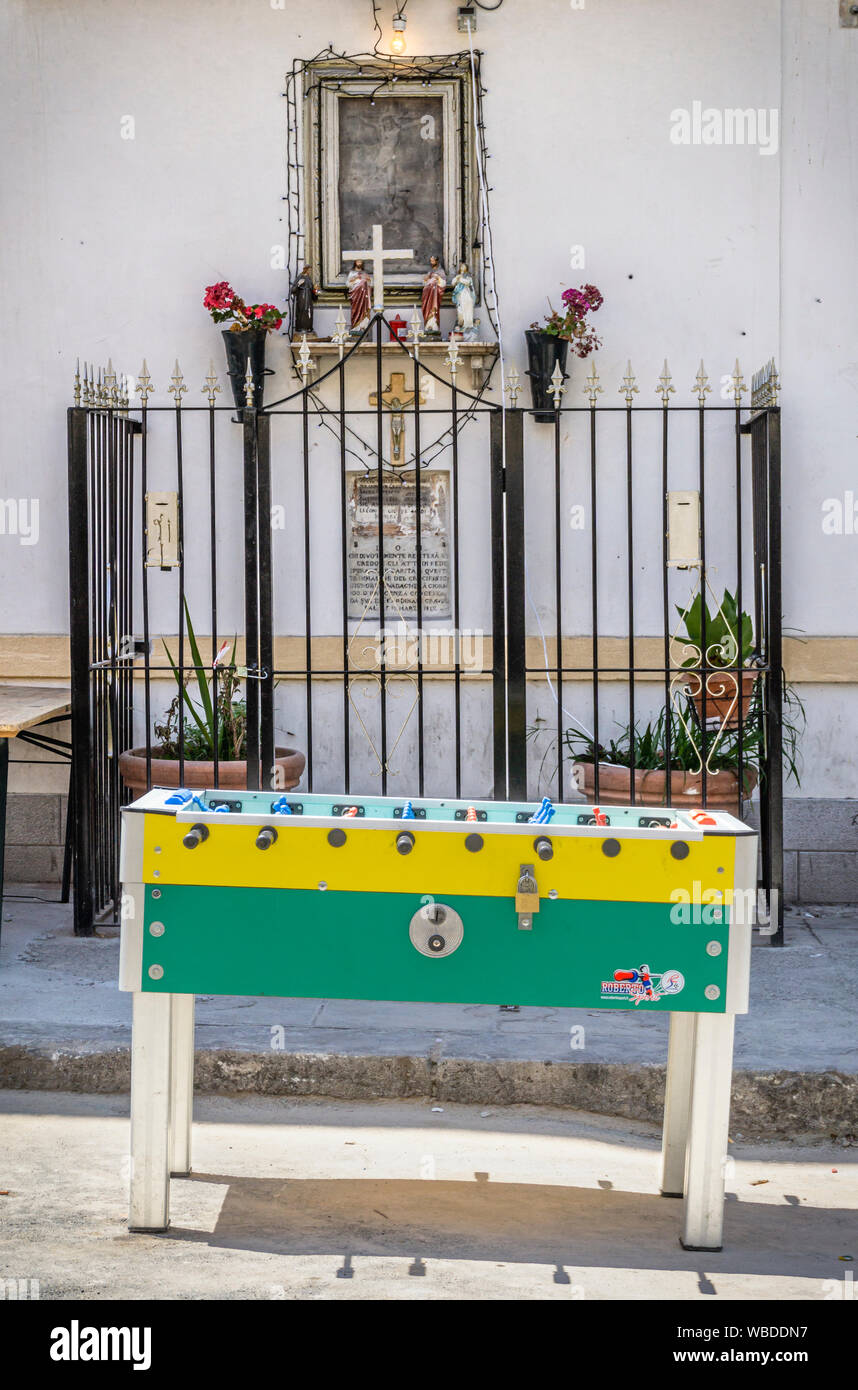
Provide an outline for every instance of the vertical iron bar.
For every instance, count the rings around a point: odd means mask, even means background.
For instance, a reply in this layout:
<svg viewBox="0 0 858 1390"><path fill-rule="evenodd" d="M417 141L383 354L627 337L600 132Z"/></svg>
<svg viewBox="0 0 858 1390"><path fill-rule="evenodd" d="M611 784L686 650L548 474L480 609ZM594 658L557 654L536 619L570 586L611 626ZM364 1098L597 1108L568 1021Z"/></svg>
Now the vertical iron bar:
<svg viewBox="0 0 858 1390"><path fill-rule="evenodd" d="M709 669L707 646L707 625L706 620L708 587L706 547L705 466L705 396L700 403L698 414L698 444L699 466L701 593L701 658L703 678L701 702L701 804L704 808L708 804L707 741L707 692Z"/></svg>
<svg viewBox="0 0 858 1390"><path fill-rule="evenodd" d="M117 419L116 412L110 409L107 416L107 569L108 591L107 624L107 647L109 655L109 674L107 687L108 755L106 766L107 792L105 823L106 836L105 855L109 898L116 905L119 899L118 864L115 852L119 828L119 806L118 741L120 734L118 723L118 644L121 634L118 628L120 570L118 552L118 498Z"/></svg>
<svg viewBox="0 0 858 1390"><path fill-rule="evenodd" d="M736 559L737 567L736 590L736 605L738 616L738 626L737 641L738 645L737 664L738 697L737 760L737 817L742 819L744 808L744 731L742 642L743 634L743 521L742 488L741 405L737 398L735 414L735 475L736 497Z"/></svg>
<svg viewBox="0 0 858 1390"><path fill-rule="evenodd" d="M177 490L177 535L179 563L178 568L179 587L178 642L179 713L178 736L178 776L179 786L183 786L184 776L184 725L185 721L184 690L184 630L185 616L184 611L185 595L184 527L183 466L182 414L179 397L175 409Z"/></svg>
<svg viewBox="0 0 858 1390"><path fill-rule="evenodd" d="M270 416L258 411L256 422L258 496L259 613L260 627L260 669L263 674L260 683L261 745L261 786L275 790L274 679L272 562L271 517Z"/></svg>
<svg viewBox="0 0 858 1390"><path fill-rule="evenodd" d="M145 398L141 404L141 551L141 585L144 652L144 703L146 778L147 790L151 788L152 782L151 713L151 672L147 547L148 542L146 497L147 489L148 417L147 404Z"/></svg>
<svg viewBox="0 0 858 1390"><path fill-rule="evenodd" d="M241 412L243 427L245 580L245 644L247 740L247 789L259 790L260 785L259 698L259 607L258 584L258 518L256 452L256 407L246 405Z"/></svg>
<svg viewBox="0 0 858 1390"><path fill-rule="evenodd" d="M526 670L524 488L523 412L515 411L506 415L506 463L505 472L507 627L507 672L508 686L507 707L509 758L509 799L514 800L527 800L526 689Z"/></svg>
<svg viewBox="0 0 858 1390"><path fill-rule="evenodd" d="M626 414L627 510L628 580L628 615L629 619L628 652L629 667L628 676L628 687L630 734L630 761L629 776L631 805L636 803L635 773L636 769L635 731L636 725L635 690L635 637L633 491L632 446L632 406L628 404Z"/></svg>
<svg viewBox="0 0 858 1390"><path fill-rule="evenodd" d="M769 880L767 886L769 895L770 925L778 924L770 939L771 946L784 945L783 926L783 742L782 738L783 692L781 533L781 420L779 408L770 408L767 414L768 512L768 583L767 628L769 676L768 727L769 833Z"/></svg>
<svg viewBox="0 0 858 1390"><path fill-rule="evenodd" d="M89 659L92 663L99 663L101 656L101 575L100 530L100 497L99 474L101 415L99 410L89 416L88 494L90 538L90 603L91 631L88 635ZM100 863L100 834L98 809L103 803L101 780L103 761L101 754L101 669L96 665L90 680L90 717L92 742L94 751L93 772L93 790L90 853L94 894L93 911L102 901Z"/></svg>
<svg viewBox="0 0 858 1390"><path fill-rule="evenodd" d="M561 512L560 435L561 414L559 408L555 408L554 417L554 478L555 500L555 589L556 637L557 729L558 764L557 771L558 782L557 797L559 802L563 803L563 663L562 640L562 561Z"/></svg>
<svg viewBox="0 0 858 1390"><path fill-rule="evenodd" d="M123 501L125 569L125 618L124 631L127 635L128 641L124 671L124 730L121 749L131 747L133 740L133 694L135 646L134 641L134 567L133 563L134 479L134 426L126 414L122 422L125 462L125 475Z"/></svg>
<svg viewBox="0 0 858 1390"><path fill-rule="evenodd" d="M590 411L590 493L591 515L591 594L592 616L592 663L593 709L594 772L594 804L598 805L600 796L599 731L599 632L597 522L597 449L596 408L593 402Z"/></svg>
<svg viewBox="0 0 858 1390"><path fill-rule="evenodd" d="M94 810L98 864L98 893L97 910L103 907L107 899L105 812L107 801L107 728L106 705L107 676L104 664L107 648L106 624L107 602L106 579L106 440L105 436L106 414L102 409L97 417L98 445L96 460L97 588L96 620L98 641L95 654L98 661L96 714L97 726L98 789Z"/></svg>
<svg viewBox="0 0 858 1390"><path fill-rule="evenodd" d="M72 773L69 796L73 805L74 861L74 930L76 935L91 935L93 931L92 831L91 810L92 788L92 744L90 694L90 620L89 529L87 464L88 411L77 406L68 410L68 472L71 708Z"/></svg>
<svg viewBox="0 0 858 1390"><path fill-rule="evenodd" d="M344 364L341 359L339 367L339 428L341 495L341 516L342 618L343 709L344 792L348 793L350 789L350 712L349 645L348 554L347 531L348 502L347 495L347 467L345 433L345 397Z"/></svg>
<svg viewBox="0 0 858 1390"><path fill-rule="evenodd" d="M380 652L380 730L382 795L387 795L387 722L386 717L387 675L384 636L385 622L385 578L384 545L384 483L382 463L383 453L382 351L382 316L378 313L375 317L376 337L376 364L377 468L378 576Z"/></svg>
<svg viewBox="0 0 858 1390"><path fill-rule="evenodd" d="M213 665L218 651L217 554L216 458L216 416L214 406L210 400L209 417L209 482L210 504L210 592L212 681L211 685L213 753L213 783L215 788L220 786L219 765L219 710L218 705L219 683L219 668Z"/></svg>
<svg viewBox="0 0 858 1390"><path fill-rule="evenodd" d="M495 410L490 417L490 495L491 529L492 628L493 761L494 799L506 800L508 795L506 648L506 596L505 567L503 429L502 410Z"/></svg>
<svg viewBox="0 0 858 1390"><path fill-rule="evenodd" d="M452 382L452 396L451 400L452 422L453 542L453 612L454 630L453 649L454 671L454 729L455 751L455 794L457 798L461 796L461 651L460 616L459 547L459 509L458 402L455 375Z"/></svg>
<svg viewBox="0 0 858 1390"><path fill-rule="evenodd" d="M753 417L747 428L751 438L754 575L754 618L758 644L766 665L761 703L763 754L760 760L759 795L760 839L760 854L763 888L769 898L772 879L771 834L771 744L770 740L771 656L768 626L768 519L769 515L768 440L767 415L762 412Z"/></svg>
<svg viewBox="0 0 858 1390"><path fill-rule="evenodd" d="M664 755L665 775L665 805L670 807L672 803L671 740L672 724L670 632L668 546L669 515L668 511L669 407L665 401L662 412L662 594L665 721L664 725L665 741Z"/></svg>
<svg viewBox="0 0 858 1390"><path fill-rule="evenodd" d="M417 682L418 754L418 795L423 796L425 787L424 764L424 678L423 655L423 592L422 559L422 487L420 470L421 461L420 402L419 360L415 352L414 363L414 403L415 459L414 479L415 493L415 544L417 631ZM403 437L401 449L406 445Z"/></svg>
<svg viewBox="0 0 858 1390"><path fill-rule="evenodd" d="M303 503L304 551L305 658L306 737L307 741L306 764L308 790L313 791L313 702L312 679L312 613L311 568L310 500L309 445L309 389L305 384L302 394Z"/></svg>

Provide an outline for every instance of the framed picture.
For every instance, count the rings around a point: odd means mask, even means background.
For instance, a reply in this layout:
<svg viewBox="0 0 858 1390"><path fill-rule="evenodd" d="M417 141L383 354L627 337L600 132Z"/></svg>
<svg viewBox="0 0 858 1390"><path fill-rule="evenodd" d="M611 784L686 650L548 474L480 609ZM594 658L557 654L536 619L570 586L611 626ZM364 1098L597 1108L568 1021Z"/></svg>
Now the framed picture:
<svg viewBox="0 0 858 1390"><path fill-rule="evenodd" d="M464 259L478 287L480 253L471 67L455 59L416 59L420 74L408 65L399 68L393 81L389 62L376 70L372 63L339 65L335 59L309 65L305 71L304 160L304 241L307 260L314 268L322 303L342 302L350 263L343 259L343 250L370 248L374 223L382 225L385 246L413 249L413 258L385 262L385 300L391 304L411 302L420 291L432 255L439 256L450 280Z"/></svg>

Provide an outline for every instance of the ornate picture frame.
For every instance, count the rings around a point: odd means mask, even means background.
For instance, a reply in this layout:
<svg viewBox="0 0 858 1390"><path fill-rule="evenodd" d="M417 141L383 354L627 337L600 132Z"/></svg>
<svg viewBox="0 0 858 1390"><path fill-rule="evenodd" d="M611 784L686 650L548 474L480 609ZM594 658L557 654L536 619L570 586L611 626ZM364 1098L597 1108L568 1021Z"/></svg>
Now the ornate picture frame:
<svg viewBox="0 0 858 1390"><path fill-rule="evenodd" d="M303 71L303 236L305 260L313 266L321 304L342 303L349 266L342 257L343 249L367 245L373 222L383 225L387 245L414 248L414 260L394 262L385 267L385 300L391 305L413 303L421 288L430 254L438 254L451 279L463 259L470 267L478 302L482 251L480 230L473 86L468 54L444 58L419 58L391 67L391 61L322 59L307 64Z"/></svg>

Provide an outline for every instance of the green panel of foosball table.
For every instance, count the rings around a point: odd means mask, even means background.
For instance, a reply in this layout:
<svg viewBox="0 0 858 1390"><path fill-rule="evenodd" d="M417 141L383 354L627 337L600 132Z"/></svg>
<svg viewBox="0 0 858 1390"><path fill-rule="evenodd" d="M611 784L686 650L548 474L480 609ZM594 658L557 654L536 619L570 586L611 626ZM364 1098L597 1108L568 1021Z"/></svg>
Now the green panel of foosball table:
<svg viewBox="0 0 858 1390"><path fill-rule="evenodd" d="M520 930L512 903L484 897L447 897L444 902L460 914L465 928L461 945L449 956L430 958L419 953L409 939L409 922L426 899L410 894L172 886L146 887L142 989L161 992L613 1008L636 1008L633 998L617 993L614 971L636 971L644 962L654 976L667 974L677 992L639 1003L644 1010L724 1013L729 935L725 909L704 907L701 921L692 926L671 921L671 904L544 899L531 930Z"/></svg>

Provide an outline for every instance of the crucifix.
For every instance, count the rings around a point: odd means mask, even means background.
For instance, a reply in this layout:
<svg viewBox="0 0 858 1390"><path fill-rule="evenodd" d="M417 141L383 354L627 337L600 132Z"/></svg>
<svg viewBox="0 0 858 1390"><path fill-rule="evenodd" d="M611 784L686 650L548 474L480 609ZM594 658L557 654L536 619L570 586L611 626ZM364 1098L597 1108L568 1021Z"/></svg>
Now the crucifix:
<svg viewBox="0 0 858 1390"><path fill-rule="evenodd" d="M411 259L415 255L412 249L388 249L383 247L383 230L381 224L374 224L372 230L372 245L370 249L342 251L342 260L347 261L360 260L371 262L374 294L374 310L381 311L384 307L384 284L383 279L385 259Z"/></svg>
<svg viewBox="0 0 858 1390"><path fill-rule="evenodd" d="M406 389L404 372L392 372L387 386L381 396L382 403L391 411L391 465L400 467L403 461L404 411L415 400L415 393ZM378 393L372 392L368 401L372 405L378 405ZM421 390L419 400L421 405L426 403Z"/></svg>

